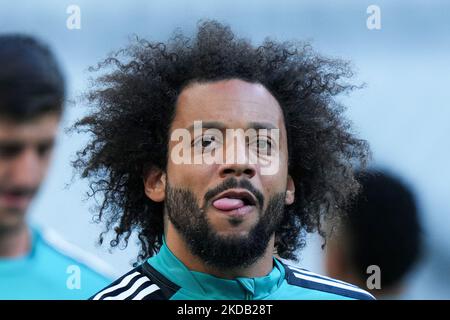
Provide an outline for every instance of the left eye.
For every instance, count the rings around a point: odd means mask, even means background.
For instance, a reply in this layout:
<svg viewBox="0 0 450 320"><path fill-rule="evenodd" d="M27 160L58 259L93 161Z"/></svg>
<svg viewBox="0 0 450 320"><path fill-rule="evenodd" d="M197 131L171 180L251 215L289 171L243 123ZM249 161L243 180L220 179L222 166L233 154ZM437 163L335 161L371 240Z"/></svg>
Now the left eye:
<svg viewBox="0 0 450 320"><path fill-rule="evenodd" d="M258 139L257 144L258 145L258 149L265 149L269 147L270 147L270 142L268 140L264 139Z"/></svg>
<svg viewBox="0 0 450 320"><path fill-rule="evenodd" d="M259 153L259 152L268 150L268 153L266 154L270 154L271 147L271 143L270 139L263 137L261 138L259 138L252 143L253 147L256 148L257 152Z"/></svg>
<svg viewBox="0 0 450 320"><path fill-rule="evenodd" d="M271 144L271 142L266 138L258 138L257 142L256 140L256 145L258 148L259 149L265 149L270 148Z"/></svg>
<svg viewBox="0 0 450 320"><path fill-rule="evenodd" d="M39 155L39 156L43 157L44 156L52 149L53 145L53 143L44 143L37 146L37 151Z"/></svg>

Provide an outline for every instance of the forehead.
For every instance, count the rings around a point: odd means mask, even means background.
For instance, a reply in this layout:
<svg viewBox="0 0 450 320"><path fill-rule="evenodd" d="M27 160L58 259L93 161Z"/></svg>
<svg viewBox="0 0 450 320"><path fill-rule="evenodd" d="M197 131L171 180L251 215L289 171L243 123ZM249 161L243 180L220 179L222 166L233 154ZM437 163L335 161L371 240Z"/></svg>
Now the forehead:
<svg viewBox="0 0 450 320"><path fill-rule="evenodd" d="M195 83L183 90L178 99L176 113L173 124L174 127L187 127L197 120L208 121L217 121L222 122L228 127L242 128L251 122L259 122L270 123L274 126L280 128L284 127L284 123L281 109L277 101L262 84L251 83L236 79L231 80L225 80L209 83Z"/></svg>
<svg viewBox="0 0 450 320"><path fill-rule="evenodd" d="M0 116L0 140L3 141L10 140L31 141L37 141L54 137L57 131L60 116L54 113L43 115L28 121L20 122L6 118Z"/></svg>

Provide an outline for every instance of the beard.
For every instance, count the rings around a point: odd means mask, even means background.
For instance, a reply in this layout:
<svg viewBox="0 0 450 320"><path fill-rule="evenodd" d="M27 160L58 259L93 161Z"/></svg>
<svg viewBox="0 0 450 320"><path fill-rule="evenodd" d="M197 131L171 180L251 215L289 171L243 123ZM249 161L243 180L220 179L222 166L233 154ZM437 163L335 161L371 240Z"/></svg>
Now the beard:
<svg viewBox="0 0 450 320"><path fill-rule="evenodd" d="M166 192L165 211L170 221L183 238L192 254L198 257L207 265L222 270L246 267L252 264L265 254L269 241L280 226L284 215L285 203L284 205L285 193L278 193L269 199L267 207L263 212L264 197L258 190L254 188L248 180L239 180L231 178L205 194L204 206L200 207L193 193L186 189L173 188L167 183ZM207 218L206 210L211 199L220 193L230 188L239 188L252 192L258 200L256 206L260 214L256 223L245 236L232 235L222 236L217 233ZM230 221L231 226L237 222Z"/></svg>

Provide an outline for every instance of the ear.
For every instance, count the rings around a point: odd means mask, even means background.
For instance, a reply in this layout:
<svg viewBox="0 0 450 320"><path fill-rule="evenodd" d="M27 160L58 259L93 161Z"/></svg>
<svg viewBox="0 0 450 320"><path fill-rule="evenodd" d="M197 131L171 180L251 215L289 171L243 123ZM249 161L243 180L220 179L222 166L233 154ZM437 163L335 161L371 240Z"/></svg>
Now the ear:
<svg viewBox="0 0 450 320"><path fill-rule="evenodd" d="M289 174L287 180L286 189L285 204L288 205L292 204L294 202L295 198L295 185L293 180L291 176Z"/></svg>
<svg viewBox="0 0 450 320"><path fill-rule="evenodd" d="M155 168L150 168L146 173L143 178L145 194L146 194L148 198L156 202L160 202L164 201L165 197L166 177L166 173L159 169Z"/></svg>

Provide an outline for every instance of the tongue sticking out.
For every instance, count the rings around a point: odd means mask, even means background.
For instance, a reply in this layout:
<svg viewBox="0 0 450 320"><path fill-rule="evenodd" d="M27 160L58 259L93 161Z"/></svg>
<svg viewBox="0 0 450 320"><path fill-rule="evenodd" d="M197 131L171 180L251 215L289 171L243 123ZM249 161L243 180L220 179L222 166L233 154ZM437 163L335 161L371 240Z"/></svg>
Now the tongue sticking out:
<svg viewBox="0 0 450 320"><path fill-rule="evenodd" d="M217 209L225 211L228 211L238 209L246 205L244 203L241 199L226 198L222 198L213 202L213 206Z"/></svg>

